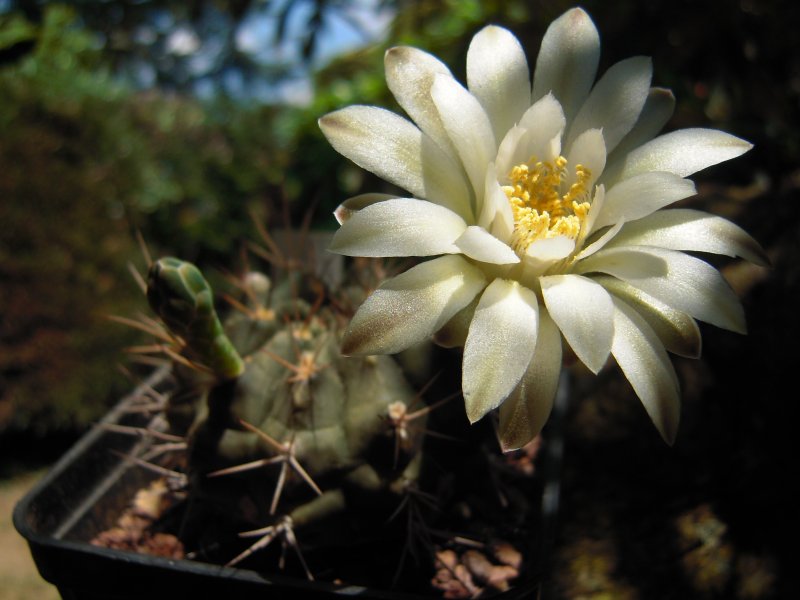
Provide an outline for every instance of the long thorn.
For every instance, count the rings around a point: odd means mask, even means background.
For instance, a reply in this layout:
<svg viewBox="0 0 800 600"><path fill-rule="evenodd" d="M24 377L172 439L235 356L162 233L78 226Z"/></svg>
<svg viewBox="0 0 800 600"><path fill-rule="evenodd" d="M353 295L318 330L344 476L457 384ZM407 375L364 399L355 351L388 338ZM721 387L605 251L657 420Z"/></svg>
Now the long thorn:
<svg viewBox="0 0 800 600"><path fill-rule="evenodd" d="M140 230L137 227L136 234L136 238L143 256L147 265L148 269L152 266L153 262L149 251Z"/></svg>
<svg viewBox="0 0 800 600"><path fill-rule="evenodd" d="M244 428L258 436L269 444L280 453L286 453L286 447L282 444L258 428L243 420L238 421Z"/></svg>
<svg viewBox="0 0 800 600"><path fill-rule="evenodd" d="M127 266L129 271L137 285L144 295L147 291L147 285L143 277L132 263L128 262Z"/></svg>
<svg viewBox="0 0 800 600"><path fill-rule="evenodd" d="M294 469L315 492L318 496L322 496L324 494L308 473L297 460L293 455L289 457L289 462Z"/></svg>
<svg viewBox="0 0 800 600"><path fill-rule="evenodd" d="M268 546L273 541L277 535L277 531L272 533L269 533L248 548L226 564L226 566L234 566L257 551ZM240 534L241 537L245 537L244 534Z"/></svg>
<svg viewBox="0 0 800 600"><path fill-rule="evenodd" d="M174 442L185 442L184 438L179 436L174 435L158 431L151 428L144 428L120 425L115 423L102 423L101 426L105 430L135 435L142 437L149 436L165 441Z"/></svg>
<svg viewBox="0 0 800 600"><path fill-rule="evenodd" d="M283 460L283 456L279 456L266 459L262 459L234 466L213 471L207 474L207 477L215 477L222 476L244 472L277 463Z"/></svg>
<svg viewBox="0 0 800 600"><path fill-rule="evenodd" d="M124 317L113 315L109 315L105 318L131 327L140 330L166 342L172 343L173 339L159 324L155 327L148 323Z"/></svg>
<svg viewBox="0 0 800 600"><path fill-rule="evenodd" d="M134 456L113 450L111 451L122 458L148 470L166 477L176 479L184 486L188 483L186 475L177 471L171 470L161 466L146 461Z"/></svg>
<svg viewBox="0 0 800 600"><path fill-rule="evenodd" d="M288 469L288 465L286 461L283 461L281 467L278 480L275 489L270 507L270 515L274 515L285 484Z"/></svg>

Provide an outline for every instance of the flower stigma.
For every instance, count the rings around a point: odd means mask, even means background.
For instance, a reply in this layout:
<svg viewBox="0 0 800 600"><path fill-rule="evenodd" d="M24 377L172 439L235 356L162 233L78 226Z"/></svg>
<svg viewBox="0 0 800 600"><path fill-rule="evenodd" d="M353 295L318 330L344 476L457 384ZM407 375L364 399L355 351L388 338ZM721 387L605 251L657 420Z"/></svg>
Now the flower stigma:
<svg viewBox="0 0 800 600"><path fill-rule="evenodd" d="M528 162L513 167L509 175L511 185L502 186L511 206L514 222L512 245L517 254L524 255L528 247L537 240L559 237L577 238L590 207L588 184L592 174L589 169L579 164L575 166L575 181L563 196L561 192L562 183L567 174L567 159L560 155L551 162L532 159Z"/></svg>

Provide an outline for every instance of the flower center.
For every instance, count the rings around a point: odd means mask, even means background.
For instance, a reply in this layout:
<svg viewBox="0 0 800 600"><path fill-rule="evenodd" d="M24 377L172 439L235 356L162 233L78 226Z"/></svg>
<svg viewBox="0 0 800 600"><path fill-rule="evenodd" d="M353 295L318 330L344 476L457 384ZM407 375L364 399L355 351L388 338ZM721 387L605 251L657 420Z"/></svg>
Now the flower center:
<svg viewBox="0 0 800 600"><path fill-rule="evenodd" d="M518 254L523 254L534 241L562 236L577 239L583 222L590 208L588 182L591 176L590 170L579 164L575 166L575 181L566 193L561 193L562 183L568 173L566 160L562 155L551 162L538 161L533 157L529 163L514 166L509 175L512 184L502 188L510 203L515 224L512 239L512 246Z"/></svg>

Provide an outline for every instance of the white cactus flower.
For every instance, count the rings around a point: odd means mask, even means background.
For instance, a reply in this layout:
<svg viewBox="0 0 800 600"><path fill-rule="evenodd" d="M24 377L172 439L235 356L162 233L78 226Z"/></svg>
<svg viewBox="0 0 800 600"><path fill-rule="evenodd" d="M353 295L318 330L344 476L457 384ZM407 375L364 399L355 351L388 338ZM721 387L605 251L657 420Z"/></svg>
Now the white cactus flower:
<svg viewBox="0 0 800 600"><path fill-rule="evenodd" d="M544 36L531 85L525 53L516 38L506 29L489 25L473 37L467 56L467 87L462 86L436 57L411 47L390 48L385 57L387 85L413 122L378 107L350 106L322 117L320 127L334 148L353 162L411 193L411 198L369 194L346 200L335 213L341 225L331 244L332 252L365 257L436 256L387 281L362 304L343 337L344 354L395 353L432 336L443 345L464 346L462 384L467 415L472 423L499 406L501 444L507 450L523 446L539 432L550 413L562 364L562 344L566 342L580 361L596 374L613 355L665 441L674 442L680 413L679 383L666 351L697 358L701 343L696 319L744 334L743 307L718 271L685 251L711 252L766 263L765 253L749 235L729 221L694 210L664 208L695 193L694 183L684 177L709 166L739 156L752 147L748 142L714 129L685 129L657 136L673 112L674 98L668 90L651 87L651 59L639 56L616 63L595 83L600 48L597 30L585 11L573 8L552 23Z"/></svg>

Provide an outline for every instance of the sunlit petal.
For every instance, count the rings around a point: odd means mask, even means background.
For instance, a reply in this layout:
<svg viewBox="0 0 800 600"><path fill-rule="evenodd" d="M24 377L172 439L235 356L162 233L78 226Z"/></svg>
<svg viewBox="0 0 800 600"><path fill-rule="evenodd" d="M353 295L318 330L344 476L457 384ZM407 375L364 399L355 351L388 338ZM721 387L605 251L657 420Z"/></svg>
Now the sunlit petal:
<svg viewBox="0 0 800 600"><path fill-rule="evenodd" d="M487 283L483 273L459 255L447 255L421 264L383 283L361 306L347 328L342 344L342 352L346 355L388 354L398 352L425 339L438 330L460 310L469 304Z"/></svg>
<svg viewBox="0 0 800 600"><path fill-rule="evenodd" d="M527 257L544 263L548 263L565 258L575 249L575 241L565 236L559 236L557 237L536 240L527 248L526 253Z"/></svg>
<svg viewBox="0 0 800 600"><path fill-rule="evenodd" d="M509 451L520 448L528 443L539 433L549 417L558 386L562 357L561 334L545 310L539 310L539 327L534 354L522 379L506 401L499 408L499 435L503 451Z"/></svg>
<svg viewBox="0 0 800 600"><path fill-rule="evenodd" d="M538 328L538 303L535 294L515 281L496 279L486 288L476 308L465 344L462 377L462 385L467 413L470 422L475 422L502 403L519 382L527 368L535 348Z"/></svg>
<svg viewBox="0 0 800 600"><path fill-rule="evenodd" d="M515 124L530 105L530 84L528 64L522 47L517 39L507 30L496 26L487 26L474 36L468 50L467 59L467 79L469 91L479 100L489 116L496 139L502 139L506 131Z"/></svg>
<svg viewBox="0 0 800 600"><path fill-rule="evenodd" d="M476 98L451 77L437 75L431 90L431 94L448 135L460 158L463 166L472 184L476 197L483 194L486 165L494 160L496 151L494 134L487 114Z"/></svg>
<svg viewBox="0 0 800 600"><path fill-rule="evenodd" d="M611 297L603 287L590 279L575 275L554 275L541 278L542 293L547 310L580 360L595 374L603 367L610 351L613 334L612 316L613 310Z"/></svg>
<svg viewBox="0 0 800 600"><path fill-rule="evenodd" d="M384 61L387 85L400 105L419 127L444 149L452 153L453 157L457 156L443 127L440 117L431 97L430 90L437 74L450 76L450 69L430 53L411 47L394 47L386 51Z"/></svg>
<svg viewBox="0 0 800 600"><path fill-rule="evenodd" d="M741 228L728 220L699 211L688 209L672 209L659 211L634 223L628 223L614 241L614 245L647 245L677 250L706 252L734 257L738 256L758 265L765 266L769 264L769 260L765 252L757 242Z"/></svg>
<svg viewBox="0 0 800 600"><path fill-rule="evenodd" d="M469 226L454 243L457 248L468 257L481 262L500 265L517 263L521 260L510 247L492 235L484 229L476 226Z"/></svg>
<svg viewBox="0 0 800 600"><path fill-rule="evenodd" d="M648 96L652 70L652 63L650 57L634 57L619 62L612 66L596 84L570 126L565 146L568 150L577 136L589 129L601 129L604 137L607 150L612 151L636 123Z"/></svg>
<svg viewBox="0 0 800 600"><path fill-rule="evenodd" d="M591 176L585 186L590 189L604 169L606 158L606 151L603 133L598 129L590 129L582 133L575 141L566 157L568 162L573 168L569 169L562 185L562 190L566 192L576 179L575 166L580 165L590 170Z"/></svg>
<svg viewBox="0 0 800 600"><path fill-rule="evenodd" d="M371 193L365 193L350 198L346 200L335 209L334 215L340 226L357 212L370 205L397 197L389 194Z"/></svg>
<svg viewBox="0 0 800 600"><path fill-rule="evenodd" d="M463 234L467 226L461 217L444 207L422 200L400 198L374 203L351 215L335 234L330 245L330 251L350 256L382 257L399 256L425 256L461 252L455 243Z"/></svg>
<svg viewBox="0 0 800 600"><path fill-rule="evenodd" d="M616 172L607 174L603 181L609 186L617 181L622 180L651 171L669 172L684 177L711 166L737 157L751 149L752 144L734 136L718 130L695 128L678 130L658 137L631 151L624 160L620 162Z"/></svg>
<svg viewBox="0 0 800 600"><path fill-rule="evenodd" d="M619 182L606 192L603 209L599 215L594 226L597 228L616 223L621 220L632 221L646 216L653 212L678 200L686 198L695 194L696 190L693 182L671 173L663 172L647 172Z"/></svg>
<svg viewBox="0 0 800 600"><path fill-rule="evenodd" d="M561 104L568 119L575 115L591 89L596 74L600 51L599 35L588 14L578 7L568 11L551 23L544 35L536 63L532 97L534 102L551 91Z"/></svg>
<svg viewBox="0 0 800 600"><path fill-rule="evenodd" d="M600 252L594 254L576 263L572 271L579 274L587 274L596 272L607 273L626 280L635 280L653 277L665 277L668 272L668 263L662 258L649 253L633 252L628 248L606 247Z"/></svg>
<svg viewBox="0 0 800 600"><path fill-rule="evenodd" d="M671 91L663 88L654 87L649 90L648 96L636 123L629 133L624 137L609 155L608 165L613 166L621 157L625 157L630 151L656 137L672 116L674 111L675 103L675 98Z"/></svg>
<svg viewBox="0 0 800 600"><path fill-rule="evenodd" d="M494 236L502 241L506 242L510 239L514 226L512 211L507 197L500 186L495 175L494 165L490 164L486 174L484 195L478 220L478 225L488 231Z"/></svg>
<svg viewBox="0 0 800 600"><path fill-rule="evenodd" d="M627 283L614 277L608 276L597 276L593 279L600 284L614 295L622 299L639 313L656 333L667 350L673 353L690 358L696 358L700 356L702 344L700 330L695 320L687 314L671 307Z"/></svg>
<svg viewBox="0 0 800 600"><path fill-rule="evenodd" d="M469 329L471 323L481 295L477 295L469 304L460 310L452 317L435 333L433 339L439 345L446 348L463 347L466 341Z"/></svg>
<svg viewBox="0 0 800 600"><path fill-rule="evenodd" d="M331 113L321 118L319 122L322 131L335 149L361 167L410 192L415 196L440 204L468 219L472 218L469 203L470 194L458 167L449 156L435 142L407 120L384 109L365 106L352 106Z"/></svg>
<svg viewBox="0 0 800 600"><path fill-rule="evenodd" d="M614 336L611 352L664 440L670 445L675 441L680 415L680 399L677 378L667 354L658 338L643 319L635 311L620 300L614 299L614 313L613 318Z"/></svg>
<svg viewBox="0 0 800 600"><path fill-rule="evenodd" d="M519 147L514 157L515 161L511 166L525 162L534 157L540 160L551 160L561 153L561 138L566 126L566 120L562 107L552 94L548 93L533 104L524 114L519 124L530 134Z"/></svg>
<svg viewBox="0 0 800 600"><path fill-rule="evenodd" d="M622 279L675 309L687 313L697 319L739 333L746 333L746 328L742 306L735 294L719 272L706 262L682 252L646 246L605 248L579 264L591 266L592 270L612 275ZM648 273L647 264L659 260L665 270L660 273L654 272Z"/></svg>
<svg viewBox="0 0 800 600"><path fill-rule="evenodd" d="M587 246L582 249L575 257L575 261L580 261L601 250L615 238L624 225L624 221L620 221L613 226L607 229L601 236L594 240Z"/></svg>

